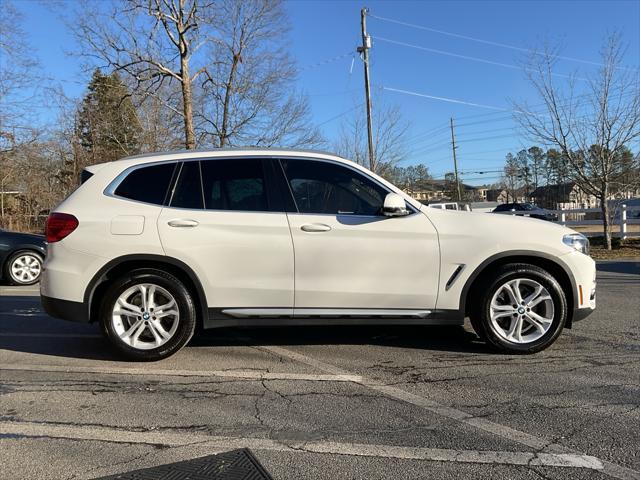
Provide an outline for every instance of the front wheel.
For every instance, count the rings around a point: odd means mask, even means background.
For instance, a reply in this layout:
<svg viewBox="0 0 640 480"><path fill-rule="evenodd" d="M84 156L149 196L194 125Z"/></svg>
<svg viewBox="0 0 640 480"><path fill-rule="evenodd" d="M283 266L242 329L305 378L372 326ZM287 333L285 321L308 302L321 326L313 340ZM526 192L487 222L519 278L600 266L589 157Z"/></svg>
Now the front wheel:
<svg viewBox="0 0 640 480"><path fill-rule="evenodd" d="M522 264L509 264L501 267L484 283L488 288L476 292L472 314L472 324L478 335L500 351L507 353L535 353L548 347L557 339L565 324L567 317L567 303L565 294L556 279L545 270L534 265Z"/></svg>
<svg viewBox="0 0 640 480"><path fill-rule="evenodd" d="M166 272L153 269L140 269L116 280L106 293L100 312L101 327L106 336L117 349L130 359L144 361L160 360L173 354L183 347L193 335L195 327L195 308L192 295L179 279Z"/></svg>

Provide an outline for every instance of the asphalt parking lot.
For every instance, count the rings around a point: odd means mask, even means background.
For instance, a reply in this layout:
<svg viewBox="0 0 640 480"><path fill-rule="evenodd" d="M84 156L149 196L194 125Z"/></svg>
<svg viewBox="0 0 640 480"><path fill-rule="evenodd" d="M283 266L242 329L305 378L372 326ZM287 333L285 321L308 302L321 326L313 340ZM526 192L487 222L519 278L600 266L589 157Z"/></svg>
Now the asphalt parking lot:
<svg viewBox="0 0 640 480"><path fill-rule="evenodd" d="M202 456L248 446L274 479L411 479L496 478L529 479L640 478L640 262L601 262L598 266L598 309L592 316L565 332L551 349L531 356L493 355L468 328L400 327L319 327L260 329L227 329L208 332L172 358L151 364L121 362L115 357L96 327L53 320L41 312L36 288L0 287L0 479L88 479Z"/></svg>

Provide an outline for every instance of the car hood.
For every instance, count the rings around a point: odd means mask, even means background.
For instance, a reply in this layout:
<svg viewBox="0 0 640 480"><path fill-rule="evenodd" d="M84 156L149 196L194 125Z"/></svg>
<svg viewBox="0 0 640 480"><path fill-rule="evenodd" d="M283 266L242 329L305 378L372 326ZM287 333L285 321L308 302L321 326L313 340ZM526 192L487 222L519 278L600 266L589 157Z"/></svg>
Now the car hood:
<svg viewBox="0 0 640 480"><path fill-rule="evenodd" d="M497 253L507 251L539 251L557 255L561 255L575 250L562 242L563 236L577 232L558 224L535 218L510 215L498 215L490 213L481 213L461 211L452 211L424 208L421 210L427 216L437 230L443 249L453 244L467 245L467 248L481 249L489 253Z"/></svg>

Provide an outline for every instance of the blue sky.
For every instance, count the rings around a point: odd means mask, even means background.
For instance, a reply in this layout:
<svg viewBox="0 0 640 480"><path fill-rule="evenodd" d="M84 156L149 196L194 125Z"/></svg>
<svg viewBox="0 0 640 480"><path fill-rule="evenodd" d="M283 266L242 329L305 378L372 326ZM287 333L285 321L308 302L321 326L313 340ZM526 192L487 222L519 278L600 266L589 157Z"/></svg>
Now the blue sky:
<svg viewBox="0 0 640 480"><path fill-rule="evenodd" d="M300 68L298 87L309 95L314 118L329 139L337 135L341 123L356 111L336 117L363 103L363 66L354 52L360 40L360 9L367 5L372 15L465 36L522 48L536 48L545 40L561 44L563 56L598 62L601 42L609 32L619 31L628 45L626 64L637 68L640 64L640 1L405 1L317 1L297 0L286 3L292 26L290 46ZM509 99L527 99L537 103L521 70L493 64L518 65L524 59L523 52L369 17L368 28L374 42L371 57L371 75L377 104L397 104L410 125L407 164L426 163L437 178L450 169L451 157L447 125L452 115L459 126L456 131L460 167L469 183L493 182L497 173L479 174L474 172L501 168L506 151L515 151L528 144L516 130L508 112L423 98L386 90L392 88L501 108L509 108ZM70 95L81 96L85 79L78 59L64 54L73 48L73 40L59 18L42 2L34 0L16 0L16 5L24 15L24 27L46 73L60 83ZM573 61L560 61L557 73L586 75L598 67ZM388 40L484 60L476 61L399 45ZM64 9L65 2L56 5Z"/></svg>

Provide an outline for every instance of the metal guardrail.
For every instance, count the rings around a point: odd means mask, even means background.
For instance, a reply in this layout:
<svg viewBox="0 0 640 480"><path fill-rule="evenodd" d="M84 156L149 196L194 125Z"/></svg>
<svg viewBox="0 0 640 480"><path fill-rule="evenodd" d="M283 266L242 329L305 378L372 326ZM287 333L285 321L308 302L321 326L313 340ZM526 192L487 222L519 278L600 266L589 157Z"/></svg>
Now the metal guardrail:
<svg viewBox="0 0 640 480"><path fill-rule="evenodd" d="M611 225L618 224L621 230L612 234L619 237L624 240L629 237L635 237L640 236L640 232L628 232L628 225L640 225L640 207L629 207L625 204L621 204L614 209L614 217ZM558 223L566 226L597 225L602 225L602 219L586 219L578 217L584 216L588 213L596 213L601 214L601 209L597 208L590 208L586 209L553 210L558 216Z"/></svg>

